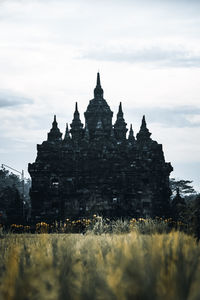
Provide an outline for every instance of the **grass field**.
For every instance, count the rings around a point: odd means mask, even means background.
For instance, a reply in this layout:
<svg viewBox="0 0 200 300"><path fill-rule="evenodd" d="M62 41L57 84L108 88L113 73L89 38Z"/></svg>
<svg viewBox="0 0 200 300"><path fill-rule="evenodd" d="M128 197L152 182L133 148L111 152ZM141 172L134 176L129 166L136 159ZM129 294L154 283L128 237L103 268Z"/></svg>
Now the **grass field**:
<svg viewBox="0 0 200 300"><path fill-rule="evenodd" d="M41 300L50 299L54 300L73 299L135 299L139 300L146 299L182 300L187 299L200 300L200 247L194 238L181 232L173 232L166 234L142 234L136 231L123 234L106 234L96 235L91 233L87 234L7 234L0 239L0 300L7 300Z"/></svg>

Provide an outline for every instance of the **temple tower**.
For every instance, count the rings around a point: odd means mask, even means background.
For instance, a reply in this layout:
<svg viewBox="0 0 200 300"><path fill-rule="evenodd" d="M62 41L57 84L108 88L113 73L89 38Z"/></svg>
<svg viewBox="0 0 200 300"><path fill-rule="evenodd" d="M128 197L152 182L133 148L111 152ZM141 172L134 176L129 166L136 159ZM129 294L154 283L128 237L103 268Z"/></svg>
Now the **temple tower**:
<svg viewBox="0 0 200 300"><path fill-rule="evenodd" d="M82 124L80 119L80 115L78 111L78 105L76 101L75 108L74 117L71 124L70 123L71 128L70 132L72 136L72 139L77 141L81 139L83 136L83 124Z"/></svg>
<svg viewBox="0 0 200 300"><path fill-rule="evenodd" d="M86 111L84 114L85 116L85 122L87 126L91 140L95 137L95 133L97 126L97 125L101 120L103 131L105 132L105 136L109 137L111 133L113 112L111 111L109 106L106 101L103 97L103 90L101 86L100 78L100 74L98 72L97 75L97 81L96 86L94 90L94 98L90 101Z"/></svg>
<svg viewBox="0 0 200 300"><path fill-rule="evenodd" d="M151 137L150 139L151 134L148 129L146 123L145 117L144 115L142 119L142 123L140 129L140 130L137 135L137 139L138 143L142 144L147 143L152 140L151 139Z"/></svg>
<svg viewBox="0 0 200 300"><path fill-rule="evenodd" d="M54 115L54 120L52 124L52 127L49 133L48 134L48 141L50 142L61 141L62 137L62 133L60 131L58 127L58 124L56 120L56 115Z"/></svg>
<svg viewBox="0 0 200 300"><path fill-rule="evenodd" d="M118 141L122 141L126 140L126 133L128 130L126 127L127 124L124 119L123 115L122 106L121 102L120 101L119 109L117 115L117 119L114 125L114 130L115 136Z"/></svg>
<svg viewBox="0 0 200 300"><path fill-rule="evenodd" d="M128 137L128 140L130 144L134 144L135 142L134 132L133 131L132 125L131 123Z"/></svg>

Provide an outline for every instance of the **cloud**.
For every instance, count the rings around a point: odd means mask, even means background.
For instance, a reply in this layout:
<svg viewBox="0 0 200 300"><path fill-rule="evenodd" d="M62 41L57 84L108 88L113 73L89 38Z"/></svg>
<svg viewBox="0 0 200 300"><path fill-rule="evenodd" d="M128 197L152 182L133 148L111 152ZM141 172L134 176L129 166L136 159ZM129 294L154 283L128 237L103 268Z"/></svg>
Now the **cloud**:
<svg viewBox="0 0 200 300"><path fill-rule="evenodd" d="M4 90L0 90L0 108L10 107L23 105L26 104L32 104L33 102L33 100L17 94L11 91Z"/></svg>
<svg viewBox="0 0 200 300"><path fill-rule="evenodd" d="M141 119L142 115L145 114L146 116L147 123L151 123L159 124L159 126L170 128L192 128L196 127L196 128L200 127L200 107L190 106L176 106L172 108L162 108L156 107L148 108L142 107L144 108L136 108L133 110L128 111L128 116L129 120L131 115L133 120L137 120L139 123L139 118Z"/></svg>
<svg viewBox="0 0 200 300"><path fill-rule="evenodd" d="M81 59L87 59L118 62L137 63L150 63L156 64L160 66L171 67L187 67L185 68L192 67L200 67L200 52L195 53L191 51L184 49L170 49L158 47L154 47L138 49L114 49L112 47L108 48L100 48L94 49L82 54Z"/></svg>

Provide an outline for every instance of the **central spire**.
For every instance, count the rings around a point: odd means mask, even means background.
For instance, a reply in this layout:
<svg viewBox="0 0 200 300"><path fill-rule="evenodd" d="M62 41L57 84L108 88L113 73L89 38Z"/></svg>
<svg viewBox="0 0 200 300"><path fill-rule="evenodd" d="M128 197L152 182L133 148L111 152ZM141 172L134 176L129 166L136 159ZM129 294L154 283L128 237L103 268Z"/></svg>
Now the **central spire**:
<svg viewBox="0 0 200 300"><path fill-rule="evenodd" d="M96 86L94 90L94 98L103 98L103 90L101 86L100 78L100 74L98 71L97 76L97 81Z"/></svg>
<svg viewBox="0 0 200 300"><path fill-rule="evenodd" d="M89 133L90 139L93 139L95 137L96 127L99 120L102 122L102 126L104 131L105 131L105 136L109 137L111 133L113 112L111 111L109 106L106 101L103 97L103 90L101 86L100 75L99 71L97 74L96 81L96 86L94 90L94 98L90 101L86 111L84 114L85 116L85 123L87 124Z"/></svg>
<svg viewBox="0 0 200 300"><path fill-rule="evenodd" d="M97 76L97 85L100 85L101 87L100 78L100 73L98 71Z"/></svg>

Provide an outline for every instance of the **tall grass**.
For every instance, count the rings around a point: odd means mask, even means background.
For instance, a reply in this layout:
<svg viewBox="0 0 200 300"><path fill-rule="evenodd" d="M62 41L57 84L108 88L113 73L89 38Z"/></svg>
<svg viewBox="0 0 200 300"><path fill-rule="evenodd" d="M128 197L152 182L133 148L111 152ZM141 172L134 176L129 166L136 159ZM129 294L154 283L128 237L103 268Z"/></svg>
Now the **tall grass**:
<svg viewBox="0 0 200 300"><path fill-rule="evenodd" d="M180 221L173 221L170 217L169 219L165 219L157 217L154 219L135 218L129 219L119 219L115 220L113 219L103 218L99 216L94 215L92 219L82 219L74 220L66 219L65 221L55 222L51 224L44 222L40 222L36 224L26 225L13 224L5 226L0 224L0 238L3 233L7 232L14 233L91 233L99 235L105 233L115 233L113 234L128 233L134 230L143 234L164 233L168 233L173 229L177 229L184 232L189 233L195 233L195 229L187 224Z"/></svg>
<svg viewBox="0 0 200 300"><path fill-rule="evenodd" d="M124 234L72 234L26 234L20 235L10 234L0 240L0 300L37 300L92 299L114 299L121 300L125 299L150 300L158 299L169 300L196 300L200 299L200 261L200 248L195 239L181 232L173 232L160 234L156 233L151 235L141 234L137 231Z"/></svg>

